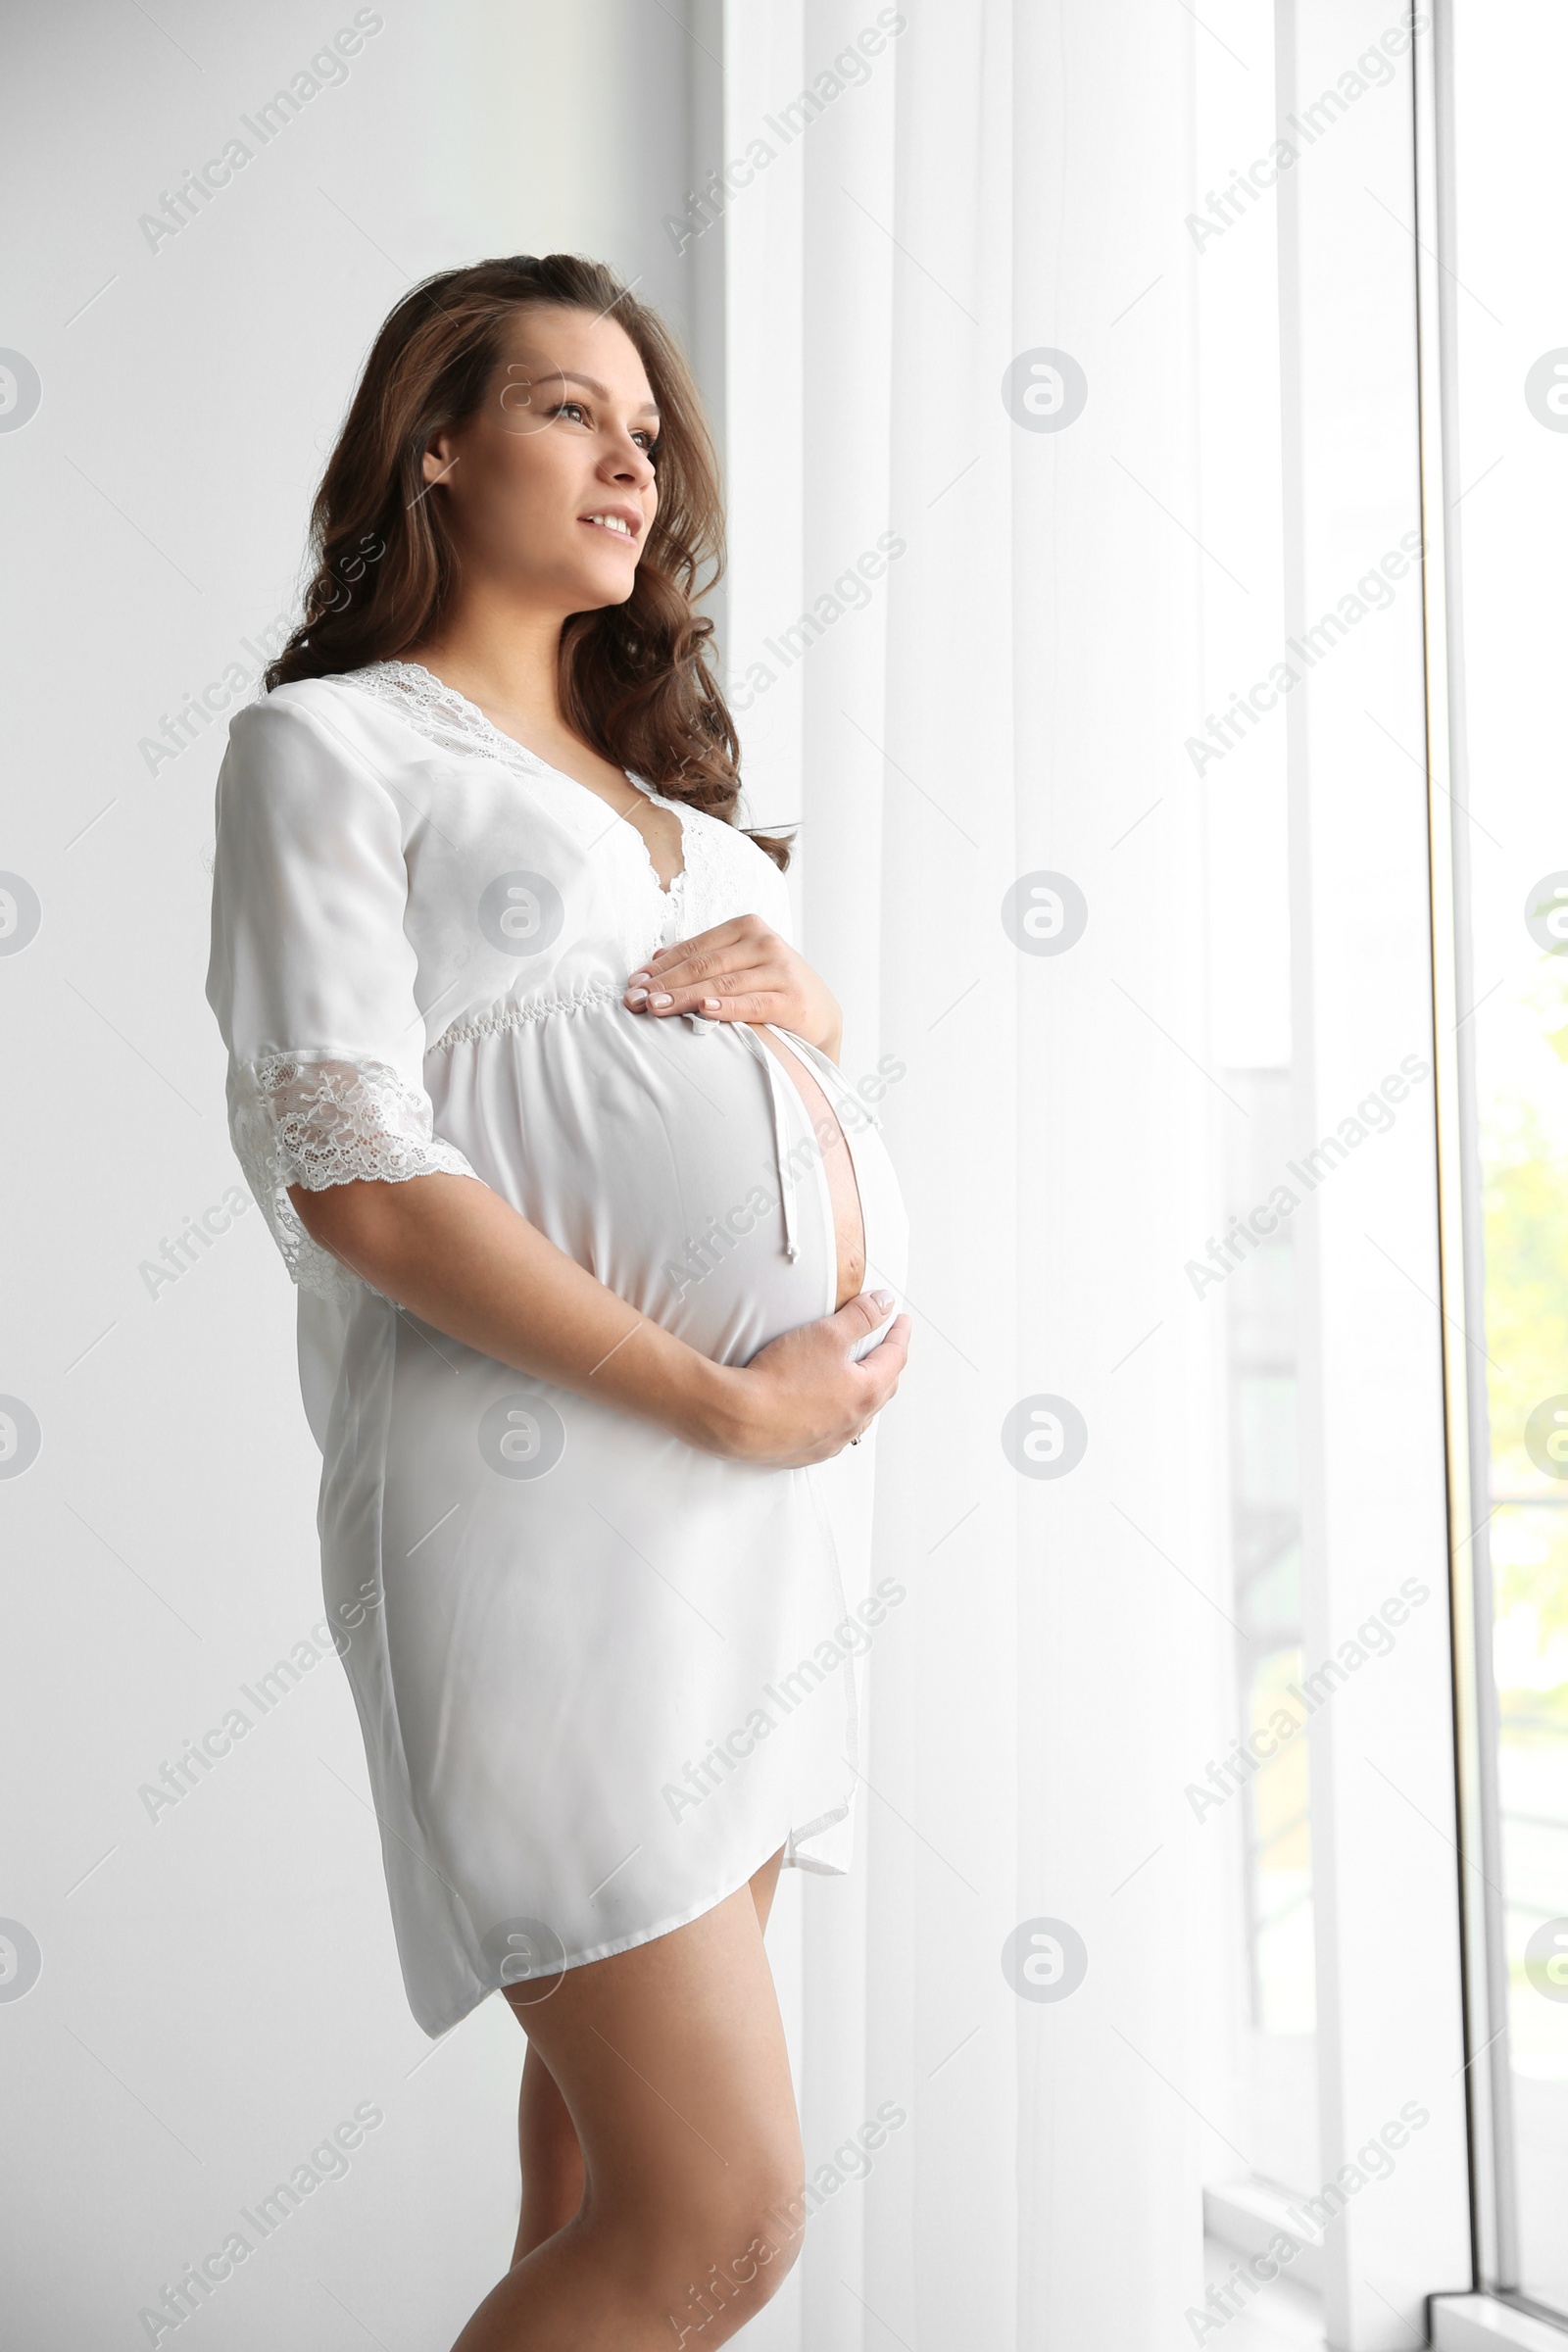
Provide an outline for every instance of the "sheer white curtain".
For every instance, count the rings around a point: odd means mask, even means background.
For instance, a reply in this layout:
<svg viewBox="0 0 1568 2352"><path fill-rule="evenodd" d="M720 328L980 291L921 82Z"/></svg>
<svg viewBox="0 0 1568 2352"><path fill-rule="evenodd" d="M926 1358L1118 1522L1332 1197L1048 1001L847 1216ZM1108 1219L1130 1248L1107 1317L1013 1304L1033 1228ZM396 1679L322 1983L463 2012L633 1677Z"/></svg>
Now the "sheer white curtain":
<svg viewBox="0 0 1568 2352"><path fill-rule="evenodd" d="M1219 1541L1218 1323L1182 1272L1212 1231L1210 1140L1221 1100L1205 1054L1200 815L1183 745L1201 713L1190 176L1192 19L1181 10L921 0L904 12L798 3L726 13L726 161L727 442L732 547L726 655L743 729L753 822L797 816L806 951L843 985L850 1077L897 1067L882 1109L911 1211L912 1369L879 1438L877 1570L908 1588L876 1639L855 1878L792 1889L780 1919L780 1967L798 2045L808 2173L822 2194L800 2274L758 2332L779 2346L1088 2344L1118 2352L1188 2340L1181 2314L1200 2301L1204 2157L1247 2171L1211 2094L1225 1967L1223 1837L1199 1834L1183 1788L1221 1748L1228 1628ZM1082 1938L1088 1974L1066 1998L1019 1997L1003 1968L1008 1936L1044 1919ZM907 2112L858 2180L845 2145L886 2101ZM1045 1411L1033 1463L1006 1431Z"/></svg>

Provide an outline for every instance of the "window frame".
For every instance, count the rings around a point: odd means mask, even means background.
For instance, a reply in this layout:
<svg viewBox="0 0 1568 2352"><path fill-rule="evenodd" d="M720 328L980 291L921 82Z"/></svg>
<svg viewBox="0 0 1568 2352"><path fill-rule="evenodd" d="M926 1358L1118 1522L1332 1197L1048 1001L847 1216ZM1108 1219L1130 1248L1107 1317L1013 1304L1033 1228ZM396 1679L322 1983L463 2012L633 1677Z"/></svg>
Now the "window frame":
<svg viewBox="0 0 1568 2352"><path fill-rule="evenodd" d="M1474 1007L1461 534L1448 520L1460 493L1457 438L1459 364L1453 261L1457 247L1454 0L1432 0L1432 33L1413 49L1418 367L1425 578L1429 857L1431 872L1439 1213L1448 1494L1455 1778L1473 2277L1470 2296L1432 2298L1431 2341L1444 2352L1487 2344L1568 2352L1568 2320L1531 2304L1519 2292L1518 2210L1504 1915L1486 1895L1502 1881L1498 1706L1493 1656L1493 1579L1489 1513L1475 1506L1491 1487L1490 1408L1484 1370L1485 1266L1475 1035L1462 1006Z"/></svg>

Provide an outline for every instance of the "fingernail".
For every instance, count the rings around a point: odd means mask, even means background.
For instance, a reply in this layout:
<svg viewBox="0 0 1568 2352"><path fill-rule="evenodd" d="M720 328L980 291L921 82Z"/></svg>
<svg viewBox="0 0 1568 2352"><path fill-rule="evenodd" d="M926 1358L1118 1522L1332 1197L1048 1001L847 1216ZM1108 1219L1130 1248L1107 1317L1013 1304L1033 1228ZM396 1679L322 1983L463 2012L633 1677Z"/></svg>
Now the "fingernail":
<svg viewBox="0 0 1568 2352"><path fill-rule="evenodd" d="M631 976L631 983L637 983L647 982L651 976L650 972L645 968L635 971Z"/></svg>
<svg viewBox="0 0 1568 2352"><path fill-rule="evenodd" d="M705 1012L715 1013L719 1012L721 1008L721 1001L714 998L705 998L702 1002L702 1008Z"/></svg>
<svg viewBox="0 0 1568 2352"><path fill-rule="evenodd" d="M643 1003L647 995L646 989L641 987L629 987L626 992L626 999L629 1004L636 1004Z"/></svg>
<svg viewBox="0 0 1568 2352"><path fill-rule="evenodd" d="M653 1006L657 1008L662 1008L667 1006L673 1003L672 995L665 993L655 993L650 1000Z"/></svg>
<svg viewBox="0 0 1568 2352"><path fill-rule="evenodd" d="M887 1311L894 1303L894 1297L892 1293L886 1290L876 1290L871 1295L872 1300L880 1310Z"/></svg>

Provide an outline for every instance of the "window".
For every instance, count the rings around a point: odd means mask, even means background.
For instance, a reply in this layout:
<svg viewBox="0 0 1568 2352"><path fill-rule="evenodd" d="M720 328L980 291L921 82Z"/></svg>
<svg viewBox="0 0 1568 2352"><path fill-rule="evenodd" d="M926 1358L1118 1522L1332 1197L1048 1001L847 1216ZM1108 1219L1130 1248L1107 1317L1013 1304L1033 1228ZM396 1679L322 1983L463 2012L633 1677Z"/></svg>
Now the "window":
<svg viewBox="0 0 1568 2352"><path fill-rule="evenodd" d="M1450 952L1455 1008L1445 1182L1451 1244L1445 1279L1456 1472L1462 1765L1476 2187L1484 2283L1568 2320L1568 782L1561 750L1560 688L1568 606L1561 552L1568 515L1568 331L1561 305L1560 94L1568 68L1568 22L1544 0L1527 0L1501 20L1470 4L1454 11L1451 53L1440 58L1441 340L1447 588L1447 825L1453 913Z"/></svg>

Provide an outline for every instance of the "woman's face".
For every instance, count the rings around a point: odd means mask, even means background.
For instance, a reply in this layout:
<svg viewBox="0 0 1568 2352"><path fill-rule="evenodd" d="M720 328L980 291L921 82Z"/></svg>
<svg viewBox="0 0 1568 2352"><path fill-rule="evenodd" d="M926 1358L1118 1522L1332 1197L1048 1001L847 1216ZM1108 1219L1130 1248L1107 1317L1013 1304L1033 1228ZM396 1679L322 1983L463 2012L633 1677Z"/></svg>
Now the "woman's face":
<svg viewBox="0 0 1568 2352"><path fill-rule="evenodd" d="M658 504L654 467L648 454L659 432L658 413L639 353L618 323L577 309L551 306L518 313L480 409L459 428L437 434L424 454L424 474L430 495L442 498L467 584L483 579L564 615L626 601Z"/></svg>

